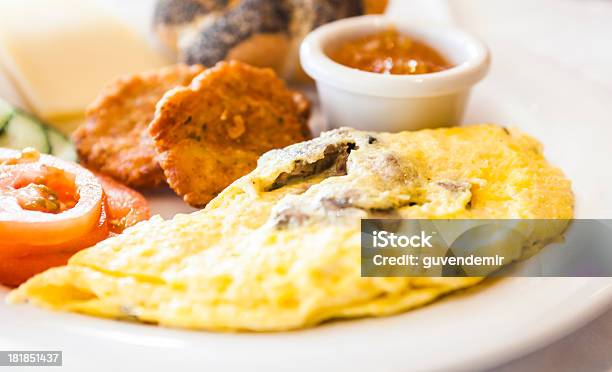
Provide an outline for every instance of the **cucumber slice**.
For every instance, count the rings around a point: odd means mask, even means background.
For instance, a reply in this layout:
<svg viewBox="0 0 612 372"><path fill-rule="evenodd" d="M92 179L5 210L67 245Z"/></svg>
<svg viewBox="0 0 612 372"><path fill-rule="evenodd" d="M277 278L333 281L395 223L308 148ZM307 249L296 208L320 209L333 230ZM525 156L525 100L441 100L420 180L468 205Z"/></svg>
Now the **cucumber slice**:
<svg viewBox="0 0 612 372"><path fill-rule="evenodd" d="M50 147L46 132L46 126L33 118L20 112L14 112L11 119L0 136L0 147L5 147L20 150L27 147L32 147L43 153L49 153Z"/></svg>
<svg viewBox="0 0 612 372"><path fill-rule="evenodd" d="M11 119L13 115L15 110L14 109L11 105L4 101L0 99L0 135L4 130L4 129L7 125Z"/></svg>
<svg viewBox="0 0 612 372"><path fill-rule="evenodd" d="M4 147L16 149L22 149L26 147L32 147L43 153L48 153L63 159L76 162L77 158L75 148L68 138L54 128L48 126L37 118L14 107L0 99L0 147Z"/></svg>
<svg viewBox="0 0 612 372"><path fill-rule="evenodd" d="M55 129L47 126L47 136L50 146L50 154L65 160L76 162L77 160L77 156L76 151L74 146L66 136Z"/></svg>

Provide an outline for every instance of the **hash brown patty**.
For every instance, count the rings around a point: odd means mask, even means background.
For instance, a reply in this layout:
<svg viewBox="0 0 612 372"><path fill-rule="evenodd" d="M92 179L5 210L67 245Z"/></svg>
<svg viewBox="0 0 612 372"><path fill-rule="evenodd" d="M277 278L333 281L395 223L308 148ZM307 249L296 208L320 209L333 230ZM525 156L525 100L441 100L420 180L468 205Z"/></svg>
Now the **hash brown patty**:
<svg viewBox="0 0 612 372"><path fill-rule="evenodd" d="M159 162L172 189L189 204L196 207L204 206L229 184L254 169L260 155L272 149L284 147L311 138L307 122L310 112L310 104L304 96L288 89L282 80L278 78L272 70L253 67L236 61L218 63L215 67L206 70L193 80L190 86L170 90L159 103L155 116L149 127L149 132L154 140Z"/></svg>
<svg viewBox="0 0 612 372"><path fill-rule="evenodd" d="M165 183L165 177L156 159L155 149L147 129L154 116L156 103L163 97L165 92L177 86L188 85L194 77L204 70L203 66L178 64L172 66L119 78L107 86L93 103L86 109L86 122L76 130L73 136L81 162L87 167L105 174L132 187L145 188L160 186Z"/></svg>

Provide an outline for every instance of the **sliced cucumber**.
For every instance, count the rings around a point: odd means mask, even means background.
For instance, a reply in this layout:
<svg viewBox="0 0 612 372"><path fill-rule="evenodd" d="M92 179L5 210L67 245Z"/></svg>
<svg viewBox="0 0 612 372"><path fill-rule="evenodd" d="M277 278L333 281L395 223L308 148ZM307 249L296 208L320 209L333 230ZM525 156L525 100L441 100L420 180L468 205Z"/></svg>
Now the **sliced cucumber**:
<svg viewBox="0 0 612 372"><path fill-rule="evenodd" d="M4 101L0 99L0 135L4 130L4 129L7 125L11 119L15 111L13 107L11 105Z"/></svg>
<svg viewBox="0 0 612 372"><path fill-rule="evenodd" d="M27 147L32 147L43 153L49 153L50 149L49 141L47 137L47 130L45 125L33 118L20 112L14 112L9 122L5 127L3 132L0 136L0 147L5 147L20 150Z"/></svg>
<svg viewBox="0 0 612 372"><path fill-rule="evenodd" d="M74 146L66 136L55 129L47 126L47 137L49 142L50 148L50 154L65 160L76 162L77 160L77 156L76 151Z"/></svg>
<svg viewBox="0 0 612 372"><path fill-rule="evenodd" d="M43 153L48 153L63 159L71 161L76 161L77 157L75 149L69 139L60 132L44 123L35 117L12 106L4 101L0 100L0 147L4 147L16 149L22 149L26 147L32 147Z"/></svg>

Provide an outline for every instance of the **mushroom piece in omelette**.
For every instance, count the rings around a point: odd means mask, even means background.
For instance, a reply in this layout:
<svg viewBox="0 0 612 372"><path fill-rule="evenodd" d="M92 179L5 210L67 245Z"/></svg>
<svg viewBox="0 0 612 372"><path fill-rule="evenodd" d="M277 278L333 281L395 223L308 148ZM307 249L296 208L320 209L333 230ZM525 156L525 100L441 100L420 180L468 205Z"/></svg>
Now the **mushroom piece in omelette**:
<svg viewBox="0 0 612 372"><path fill-rule="evenodd" d="M482 278L414 278L392 277L368 278L360 276L360 219L383 215L403 218L571 218L573 214L573 197L570 184L560 170L546 163L539 143L525 134L491 125L477 125L461 128L427 130L394 134L362 132L345 128L323 133L319 138L263 154L254 171L231 184L203 210L166 221L158 217L135 226L74 256L67 266L51 269L33 278L10 294L9 301L30 303L52 309L77 312L106 317L132 319L168 326L210 330L280 331L312 326L328 319L388 315L426 304L447 293L477 284ZM561 234L566 226L544 232L551 238Z"/></svg>

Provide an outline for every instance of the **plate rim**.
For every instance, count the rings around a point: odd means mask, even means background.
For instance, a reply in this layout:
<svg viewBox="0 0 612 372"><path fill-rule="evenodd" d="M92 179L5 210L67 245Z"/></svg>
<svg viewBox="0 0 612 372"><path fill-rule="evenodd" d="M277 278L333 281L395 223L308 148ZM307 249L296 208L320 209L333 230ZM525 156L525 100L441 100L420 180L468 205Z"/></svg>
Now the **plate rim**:
<svg viewBox="0 0 612 372"><path fill-rule="evenodd" d="M536 328L523 333L519 336L515 333L510 336L502 337L492 350L485 352L469 353L468 357L461 360L449 358L441 358L426 369L437 371L451 370L464 371L482 370L502 365L534 352L570 334L602 314L612 306L612 278L581 278L585 280L569 297L563 299L563 303L568 302L573 306L566 307L552 316L539 323ZM232 337L237 334L212 333L157 327L120 322L77 314L50 312L41 318L35 319L35 323L54 321L49 327L59 329L71 322L71 329L66 331L73 344L78 338L83 341L96 336L88 333L92 328L99 332L98 325L109 322L120 327L115 331L140 338L154 335L169 341L176 339L177 342L188 343L203 334L221 338ZM9 306L2 301L7 289L0 286L0 313ZM30 339L22 336L15 341L22 344ZM130 328L121 327L122 325L135 326L130 332L124 332ZM350 360L337 365L347 368ZM109 342L103 338L97 337L99 342ZM36 312L47 312L41 309L30 309ZM182 347L182 352L188 351L189 347ZM452 296L442 302L453 301ZM136 344L133 346L146 347L148 345ZM291 332L283 332L281 335L295 333ZM0 341L4 341L7 337L0 337ZM533 324L533 319L529 319L529 324ZM539 278L520 278L524 279L541 279ZM386 319L384 318L366 318L370 319ZM147 330L142 334L139 330ZM280 370L284 366L278 366ZM360 367L354 367L357 371Z"/></svg>

